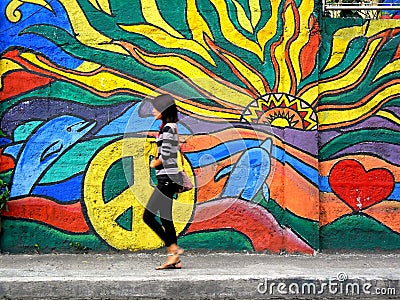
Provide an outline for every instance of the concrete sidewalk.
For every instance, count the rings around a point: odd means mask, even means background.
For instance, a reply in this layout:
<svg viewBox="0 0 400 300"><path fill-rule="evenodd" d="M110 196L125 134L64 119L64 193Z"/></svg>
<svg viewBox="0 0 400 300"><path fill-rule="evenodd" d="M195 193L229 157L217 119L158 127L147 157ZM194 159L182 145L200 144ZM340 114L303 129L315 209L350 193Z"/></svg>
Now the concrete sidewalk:
<svg viewBox="0 0 400 300"><path fill-rule="evenodd" d="M156 271L154 267L165 260L165 256L157 252L151 253L74 254L18 255L0 255L0 298L23 299L208 299L279 299L283 298L310 299L316 298L331 299L366 299L400 299L400 254L318 254L314 256L300 255L278 255L235 253L209 253L188 251L182 258L183 266L181 270Z"/></svg>

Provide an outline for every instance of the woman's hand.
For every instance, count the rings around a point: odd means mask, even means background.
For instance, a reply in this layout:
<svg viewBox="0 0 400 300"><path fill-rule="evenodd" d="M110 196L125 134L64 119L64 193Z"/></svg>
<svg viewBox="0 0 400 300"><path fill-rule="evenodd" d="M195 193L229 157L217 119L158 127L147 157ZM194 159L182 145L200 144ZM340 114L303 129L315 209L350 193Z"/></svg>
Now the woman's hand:
<svg viewBox="0 0 400 300"><path fill-rule="evenodd" d="M158 158L153 159L150 163L150 167L152 168L155 168L162 165L162 161Z"/></svg>

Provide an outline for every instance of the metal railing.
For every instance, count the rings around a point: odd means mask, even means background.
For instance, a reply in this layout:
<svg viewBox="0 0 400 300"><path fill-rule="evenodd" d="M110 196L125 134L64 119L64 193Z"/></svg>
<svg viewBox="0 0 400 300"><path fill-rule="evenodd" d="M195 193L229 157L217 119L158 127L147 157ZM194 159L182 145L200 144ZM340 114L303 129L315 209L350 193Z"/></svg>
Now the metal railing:
<svg viewBox="0 0 400 300"><path fill-rule="evenodd" d="M400 10L400 5L392 3L378 3L370 1L361 2L341 3L332 3L330 0L328 4L326 0L322 0L323 7L323 11L332 10Z"/></svg>

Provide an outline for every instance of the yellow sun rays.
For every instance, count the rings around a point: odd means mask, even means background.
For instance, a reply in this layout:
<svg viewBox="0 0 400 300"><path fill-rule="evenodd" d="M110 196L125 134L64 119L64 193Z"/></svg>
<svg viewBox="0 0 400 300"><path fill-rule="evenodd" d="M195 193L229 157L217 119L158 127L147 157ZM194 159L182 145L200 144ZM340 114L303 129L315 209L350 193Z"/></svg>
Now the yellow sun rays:
<svg viewBox="0 0 400 300"><path fill-rule="evenodd" d="M22 53L21 57L25 59L35 66L52 73L56 76L61 77L69 81L101 93L109 93L118 92L118 90L123 90L132 91L132 93L138 93L144 96L156 96L159 94L154 91L154 87L148 86L138 80L136 81L132 78L125 78L121 76L121 74L112 73L111 71L101 70L94 65L92 67L94 68L87 68L85 72L80 71L80 72L64 70L48 64L40 60L35 54L29 53Z"/></svg>
<svg viewBox="0 0 400 300"><path fill-rule="evenodd" d="M298 27L299 33L296 39L294 39L289 49L289 55L295 74L295 81L293 85L298 86L302 78L302 68L299 57L302 50L305 45L309 42L310 38L310 34L309 21L314 9L313 1L303 1L299 7L298 13L299 25Z"/></svg>
<svg viewBox="0 0 400 300"><path fill-rule="evenodd" d="M365 37L368 41L365 49L347 68L331 78L319 82L315 81L298 91L304 76L301 58L302 52L307 46L314 45L311 41L310 21L313 16L314 1L270 0L268 8L268 20L263 19L263 9L260 0L248 0L247 7L240 0L233 0L231 8L225 0L209 0L217 15L221 34L230 44L230 49L237 47L255 55L261 65L265 63L267 58L271 60L275 81L272 89L261 70L257 70L247 63L246 59L224 49L224 43L215 39L210 20L198 9L196 0L186 0L186 19L191 38L185 37L179 30L166 21L155 0L139 0L141 13L145 22L140 24L118 25L125 31L144 36L165 49L171 49L169 53L152 53L135 45L133 41L115 41L92 26L77 0L59 0L60 4L65 8L77 40L86 46L116 53L132 56L142 64L154 70L167 70L177 75L208 97L224 107L217 115L215 110L196 106L192 103L177 99L180 108L206 118L220 117L235 120L240 119L240 110L245 108L256 99L264 94L277 93L290 94L300 98L311 107L322 97L353 89L361 83L372 61L385 42L384 30L399 30L399 23L391 20L375 22L369 21L362 25L340 29L333 35L331 54L322 72L336 68L343 61L352 41L359 37ZM74 73L47 65L32 55L25 54L24 58L43 69L100 92L110 93L120 88L135 92L142 95L155 95L151 86L139 80L131 80L116 72L102 70L100 65L86 62L77 68ZM352 107L340 108L321 106L318 114L322 128L355 122L370 114L375 113L394 122L399 122L389 112L380 110L381 105L398 95L399 84L396 82L391 85L386 86ZM16 22L21 19L19 8L25 3L32 3L53 11L48 0L10 0L5 13L10 21ZM243 83L240 87L211 71L220 64L226 67ZM400 69L400 60L396 59L383 67L373 80L376 81ZM88 0L96 10L112 16L111 2L107 0ZM199 57L209 63L207 67L198 61ZM196 56L184 55L186 50ZM282 30L281 37L277 36L279 30ZM236 16L236 21L232 20L232 14ZM2 66L9 62L1 61ZM233 6L235 11L229 11Z"/></svg>
<svg viewBox="0 0 400 300"><path fill-rule="evenodd" d="M225 38L234 45L249 51L257 55L261 61L263 59L263 54L262 49L259 44L245 37L236 27L232 22L229 16L227 4L225 1L217 0L209 0L214 6L218 14L222 33Z"/></svg>
<svg viewBox="0 0 400 300"><path fill-rule="evenodd" d="M394 72L398 72L400 69L400 59L398 59L388 64L375 76L374 81L375 81L385 76Z"/></svg>
<svg viewBox="0 0 400 300"><path fill-rule="evenodd" d="M331 53L329 60L325 66L324 71L331 69L341 63L351 42L360 37L364 37L369 38L380 33L389 29L398 29L400 24L395 20L371 20L366 22L362 25L358 26L347 27L336 31L333 37Z"/></svg>
<svg viewBox="0 0 400 300"><path fill-rule="evenodd" d="M235 67L239 73L243 75L243 77L247 79L252 86L256 89L259 95L263 95L267 93L266 87L262 77L257 73L256 73L251 69L233 56L227 54L223 54Z"/></svg>
<svg viewBox="0 0 400 300"><path fill-rule="evenodd" d="M331 128L342 125L350 125L356 122L366 118L376 111L379 115L379 110L386 102L399 95L398 91L400 90L400 83L389 86L383 89L376 95L370 99L363 105L359 107L349 108L343 109L341 106L336 109L331 108L326 110L320 110L318 113L319 122L319 126L323 129ZM388 117L384 112L381 116Z"/></svg>
<svg viewBox="0 0 400 300"><path fill-rule="evenodd" d="M282 35L279 41L274 43L271 50L275 68L276 76L274 91L279 92L295 94L298 86L302 78L302 66L300 60L300 55L302 50L309 41L311 37L309 27L309 21L313 13L314 6L312 2L308 1L303 1L298 8L293 0L286 0L280 21L278 13L279 1L271 1L272 14L270 19L267 23L267 26L261 29L258 34L259 41L261 45L265 45L276 33L273 28L278 28L271 23L273 22L280 23L281 21L284 26Z"/></svg>
<svg viewBox="0 0 400 300"><path fill-rule="evenodd" d="M213 35L207 23L204 18L200 14L196 5L196 0L187 0L187 22L193 38L193 40L197 42L207 49L210 49L204 39L204 34L208 36L213 41Z"/></svg>
<svg viewBox="0 0 400 300"><path fill-rule="evenodd" d="M214 96L229 103L236 104L242 106L247 105L253 98L245 93L238 91L230 87L225 82L218 82L216 77L211 76L204 71L203 69L180 57L172 56L150 56L142 52L136 51L137 55L146 62L153 66L164 68L170 68L181 74L184 78L188 78L197 86L207 91L212 91L213 96Z"/></svg>

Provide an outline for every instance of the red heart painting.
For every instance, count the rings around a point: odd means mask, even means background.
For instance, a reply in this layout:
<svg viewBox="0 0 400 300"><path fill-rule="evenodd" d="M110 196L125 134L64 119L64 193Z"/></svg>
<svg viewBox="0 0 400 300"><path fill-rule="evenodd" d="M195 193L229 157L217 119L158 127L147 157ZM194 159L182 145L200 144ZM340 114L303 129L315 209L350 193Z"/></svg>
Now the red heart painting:
<svg viewBox="0 0 400 300"><path fill-rule="evenodd" d="M368 171L366 171L362 164L354 160L342 160L334 165L330 173L329 182L332 189L335 194L355 211L360 211L381 201L386 199L392 192L394 188L394 176L389 170L381 168L372 169Z"/></svg>

